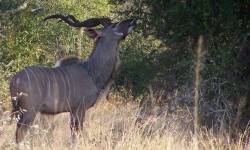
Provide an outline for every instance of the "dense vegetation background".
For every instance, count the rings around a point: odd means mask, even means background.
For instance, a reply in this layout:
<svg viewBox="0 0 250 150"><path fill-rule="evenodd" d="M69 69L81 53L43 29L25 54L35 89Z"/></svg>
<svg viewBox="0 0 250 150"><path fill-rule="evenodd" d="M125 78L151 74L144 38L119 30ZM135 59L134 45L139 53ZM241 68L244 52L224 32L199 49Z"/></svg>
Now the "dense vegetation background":
<svg viewBox="0 0 250 150"><path fill-rule="evenodd" d="M41 22L44 17L53 14L71 14L82 20L92 17L108 16L115 22L123 18L129 18L133 17L138 19L138 25L135 32L123 43L120 49L120 54L122 65L113 87L111 97L118 101L137 100L141 102L166 108L170 113L178 107L193 109L194 81L194 72L196 56L197 40L201 35L204 39L201 69L199 112L200 124L218 129L222 127L229 130L245 129L249 121L250 101L250 34L249 30L250 20L250 1L244 0L239 1L227 0L188 0L184 1L172 0L86 0L82 1L78 0L69 1L35 0L31 1L19 0L0 0L0 79L1 83L0 92L0 104L5 111L9 106L8 81L13 74L25 66L38 64L52 66L60 58L69 54L76 55L84 59L89 55L93 42L84 35L82 29L76 29L55 21Z"/></svg>

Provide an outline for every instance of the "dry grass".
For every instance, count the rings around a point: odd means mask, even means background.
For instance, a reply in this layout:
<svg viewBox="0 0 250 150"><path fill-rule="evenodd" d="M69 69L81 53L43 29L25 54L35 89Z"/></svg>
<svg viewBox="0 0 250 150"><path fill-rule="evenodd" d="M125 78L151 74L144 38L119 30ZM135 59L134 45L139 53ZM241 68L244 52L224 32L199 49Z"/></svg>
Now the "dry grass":
<svg viewBox="0 0 250 150"><path fill-rule="evenodd" d="M83 132L79 136L76 144L71 144L70 139L69 119L67 114L60 114L53 117L49 117L51 121L45 122L42 126L41 117L37 116L36 121L32 127L25 141L20 145L21 149L47 150L49 149L62 150L70 149L97 150L95 149L106 150L112 149L119 150L131 150L135 149L152 150L191 150L195 148L195 145L193 137L193 120L189 110L179 109L170 114L166 111L159 116L149 116L136 123L136 121L138 114L138 105L134 103L129 103L123 106L115 106L107 102L101 101L87 112L85 122L85 127ZM245 150L250 149L249 138L247 135L239 135L238 139L233 141L226 133L215 134L211 131L203 131L198 134L199 149L203 150ZM4 127L5 130L0 136L0 150L17 148L14 141L15 124ZM3 131L3 128L0 131Z"/></svg>

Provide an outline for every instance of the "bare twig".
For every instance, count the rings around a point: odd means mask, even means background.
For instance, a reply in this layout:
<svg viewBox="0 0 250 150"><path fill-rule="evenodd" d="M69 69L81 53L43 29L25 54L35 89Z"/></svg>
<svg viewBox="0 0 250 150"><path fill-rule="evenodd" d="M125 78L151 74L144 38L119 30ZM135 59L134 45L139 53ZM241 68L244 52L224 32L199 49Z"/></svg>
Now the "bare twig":
<svg viewBox="0 0 250 150"><path fill-rule="evenodd" d="M200 149L198 147L198 140L197 140L199 124L199 118L198 114L199 108L199 92L200 78L201 62L202 53L201 55L202 49L203 39L201 35L198 40L197 55L196 65L195 70L195 92L194 90L195 94L194 99L195 104L194 111L194 136L195 148L196 150Z"/></svg>

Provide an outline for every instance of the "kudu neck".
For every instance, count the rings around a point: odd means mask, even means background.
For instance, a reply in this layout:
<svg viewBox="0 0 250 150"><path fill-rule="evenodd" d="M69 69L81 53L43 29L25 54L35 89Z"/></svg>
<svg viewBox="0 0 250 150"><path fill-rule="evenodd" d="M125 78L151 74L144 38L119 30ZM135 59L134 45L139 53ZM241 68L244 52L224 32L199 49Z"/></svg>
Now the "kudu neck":
<svg viewBox="0 0 250 150"><path fill-rule="evenodd" d="M113 39L109 39L102 37L100 38L99 38L95 41L93 51L93 53L104 53L108 52L110 54L116 54L117 50L116 52L119 42L119 41Z"/></svg>
<svg viewBox="0 0 250 150"><path fill-rule="evenodd" d="M99 38L95 43L95 45L91 55L90 56L88 60L88 69L93 80L96 85L99 89L103 89L110 80L114 73L118 55L117 49L118 47L119 41L111 40L103 38Z"/></svg>

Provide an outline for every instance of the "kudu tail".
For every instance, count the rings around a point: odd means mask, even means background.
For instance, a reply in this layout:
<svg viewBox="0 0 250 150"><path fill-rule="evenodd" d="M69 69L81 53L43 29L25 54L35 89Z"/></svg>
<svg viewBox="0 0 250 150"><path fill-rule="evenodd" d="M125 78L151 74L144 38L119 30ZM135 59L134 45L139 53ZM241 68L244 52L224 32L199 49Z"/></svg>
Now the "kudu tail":
<svg viewBox="0 0 250 150"><path fill-rule="evenodd" d="M14 75L10 82L10 91L12 106L12 108L10 116L11 120L10 121L10 125L12 122L14 117L16 118L18 117L18 113L20 109L19 108L19 103L21 96L20 98L20 94L18 94L17 84L16 80L17 82L17 77L15 76Z"/></svg>

